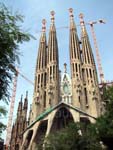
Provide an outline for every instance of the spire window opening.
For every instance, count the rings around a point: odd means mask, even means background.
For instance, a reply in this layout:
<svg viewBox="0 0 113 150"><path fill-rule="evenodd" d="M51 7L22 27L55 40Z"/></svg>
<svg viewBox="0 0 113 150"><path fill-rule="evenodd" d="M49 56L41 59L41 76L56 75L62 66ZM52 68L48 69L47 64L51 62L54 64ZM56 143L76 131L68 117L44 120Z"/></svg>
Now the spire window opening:
<svg viewBox="0 0 113 150"><path fill-rule="evenodd" d="M78 66L76 62L75 66L76 68L76 72L78 72Z"/></svg>
<svg viewBox="0 0 113 150"><path fill-rule="evenodd" d="M55 44L56 46L56 41L54 39L53 46L53 60L54 62L55 58L56 47Z"/></svg>
<svg viewBox="0 0 113 150"><path fill-rule="evenodd" d="M87 56L89 65L90 63L90 58L88 53L88 49L87 52Z"/></svg>
<svg viewBox="0 0 113 150"><path fill-rule="evenodd" d="M72 60L74 57L74 43L73 45L74 42L73 35L72 33L71 40L71 48Z"/></svg>
<svg viewBox="0 0 113 150"><path fill-rule="evenodd" d="M86 67L87 79L89 77L88 70Z"/></svg>
<svg viewBox="0 0 113 150"><path fill-rule="evenodd" d="M38 68L40 71L40 58L38 64Z"/></svg>
<svg viewBox="0 0 113 150"><path fill-rule="evenodd" d="M42 54L41 63L41 68L43 68L43 63L44 59Z"/></svg>
<svg viewBox="0 0 113 150"><path fill-rule="evenodd" d="M58 68L57 64L55 67L56 73L56 78L57 80L59 76L59 72L57 68Z"/></svg>
<svg viewBox="0 0 113 150"><path fill-rule="evenodd" d="M37 76L35 76L35 92L36 90L37 80Z"/></svg>
<svg viewBox="0 0 113 150"><path fill-rule="evenodd" d="M77 44L77 49L78 55L78 59L80 59L80 46L79 42L75 43Z"/></svg>
<svg viewBox="0 0 113 150"><path fill-rule="evenodd" d="M86 53L84 49L84 60L86 64L87 62Z"/></svg>
<svg viewBox="0 0 113 150"><path fill-rule="evenodd" d="M85 70L83 68L82 71L83 82L85 82Z"/></svg>
<svg viewBox="0 0 113 150"><path fill-rule="evenodd" d="M90 74L90 78L92 78L92 73L90 68L89 70Z"/></svg>
<svg viewBox="0 0 113 150"><path fill-rule="evenodd" d="M52 74L52 66L50 66L50 77Z"/></svg>
<svg viewBox="0 0 113 150"><path fill-rule="evenodd" d="M91 58L92 64L95 64L93 53L91 53Z"/></svg>
<svg viewBox="0 0 113 150"><path fill-rule="evenodd" d="M74 62L72 65L73 71L73 75L74 73Z"/></svg>
<svg viewBox="0 0 113 150"><path fill-rule="evenodd" d="M55 50L53 50L53 62L55 59Z"/></svg>
<svg viewBox="0 0 113 150"><path fill-rule="evenodd" d="M88 45L86 44L87 53L88 63L90 63L90 58L91 58Z"/></svg>
<svg viewBox="0 0 113 150"><path fill-rule="evenodd" d="M49 67L47 70L47 74L49 74Z"/></svg>
<svg viewBox="0 0 113 150"><path fill-rule="evenodd" d="M41 67L41 52L40 50L39 62L38 60L39 66L39 70Z"/></svg>
<svg viewBox="0 0 113 150"><path fill-rule="evenodd" d="M55 66L53 66L53 80L55 76Z"/></svg>
<svg viewBox="0 0 113 150"><path fill-rule="evenodd" d="M43 72L41 75L41 88L43 85Z"/></svg>
<svg viewBox="0 0 113 150"><path fill-rule="evenodd" d="M52 60L52 51L50 54L50 63Z"/></svg>
<svg viewBox="0 0 113 150"><path fill-rule="evenodd" d="M83 44L84 56L85 60L84 58L85 62L86 64L87 62L87 57L86 56L87 50L85 46L85 41L83 39Z"/></svg>
<svg viewBox="0 0 113 150"><path fill-rule="evenodd" d="M74 35L74 46L75 54L75 58L78 58L79 60L79 48L78 50L79 45L77 43L76 37Z"/></svg>
<svg viewBox="0 0 113 150"><path fill-rule="evenodd" d="M83 65L84 59L83 54L81 50L80 57L82 63Z"/></svg>
<svg viewBox="0 0 113 150"><path fill-rule="evenodd" d="M78 96L79 102L80 103L81 103L80 96Z"/></svg>
<svg viewBox="0 0 113 150"><path fill-rule="evenodd" d="M76 53L75 44L73 49L74 53L74 58L76 58Z"/></svg>
<svg viewBox="0 0 113 150"><path fill-rule="evenodd" d="M49 52L50 52L48 48L47 59L48 64L49 62Z"/></svg>
<svg viewBox="0 0 113 150"><path fill-rule="evenodd" d="M80 79L81 77L81 72L80 63L79 65L79 69Z"/></svg>
<svg viewBox="0 0 113 150"><path fill-rule="evenodd" d="M71 55L71 59L73 59L73 48L71 47L72 50Z"/></svg>
<svg viewBox="0 0 113 150"><path fill-rule="evenodd" d="M38 76L38 84L40 84L40 73Z"/></svg>
<svg viewBox="0 0 113 150"><path fill-rule="evenodd" d="M73 46L74 58L77 58L76 53L75 40L75 39L73 34Z"/></svg>
<svg viewBox="0 0 113 150"><path fill-rule="evenodd" d="M45 51L44 60L44 67L48 66L47 65L47 49L45 47Z"/></svg>
<svg viewBox="0 0 113 150"><path fill-rule="evenodd" d="M87 94L87 90L88 89L84 88L85 100L86 106L88 106L88 99Z"/></svg>
<svg viewBox="0 0 113 150"><path fill-rule="evenodd" d="M46 86L47 74L45 72L44 77L44 86Z"/></svg>
<svg viewBox="0 0 113 150"><path fill-rule="evenodd" d="M46 90L44 93L44 109L46 106Z"/></svg>
<svg viewBox="0 0 113 150"><path fill-rule="evenodd" d="M52 66L50 66L50 83L52 79Z"/></svg>
<svg viewBox="0 0 113 150"><path fill-rule="evenodd" d="M51 99L49 99L49 104L51 107Z"/></svg>
<svg viewBox="0 0 113 150"><path fill-rule="evenodd" d="M97 84L97 81L95 71L93 69L93 73L94 83Z"/></svg>

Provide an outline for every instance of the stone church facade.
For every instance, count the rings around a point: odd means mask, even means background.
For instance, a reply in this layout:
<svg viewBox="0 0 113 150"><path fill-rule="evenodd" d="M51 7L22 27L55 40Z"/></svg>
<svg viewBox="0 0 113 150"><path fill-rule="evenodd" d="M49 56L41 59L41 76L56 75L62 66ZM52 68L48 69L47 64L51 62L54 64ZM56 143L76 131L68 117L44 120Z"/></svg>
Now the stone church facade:
<svg viewBox="0 0 113 150"><path fill-rule="evenodd" d="M62 74L59 70L59 60L58 45L56 29L55 24L55 14L53 10L51 13L51 23L49 33L48 42L46 36L46 22L43 18L42 25L42 31L39 43L38 55L37 59L35 75L35 79L34 92L33 100L29 116L28 124L23 129L20 127L22 131L20 131L20 141L15 143L13 142L14 140L13 134L17 132L15 128L15 132L12 128L12 135L10 147L11 150L15 149L20 150L37 150L39 144L43 137L47 137L49 133L59 130L67 125L71 122L78 122L82 121L95 123L95 119L101 114L101 101L99 89L98 84L97 73L93 54L91 46L88 35L83 18L83 14L80 14L81 36L81 41L78 36L77 29L74 19L73 10L71 7L69 10L70 21L69 32L70 32L69 39L70 66L71 73L71 77L67 72L66 63L64 65L64 71ZM15 148L13 148L15 144L19 145ZM20 109L20 102L19 107ZM44 147L44 145L41 146Z"/></svg>

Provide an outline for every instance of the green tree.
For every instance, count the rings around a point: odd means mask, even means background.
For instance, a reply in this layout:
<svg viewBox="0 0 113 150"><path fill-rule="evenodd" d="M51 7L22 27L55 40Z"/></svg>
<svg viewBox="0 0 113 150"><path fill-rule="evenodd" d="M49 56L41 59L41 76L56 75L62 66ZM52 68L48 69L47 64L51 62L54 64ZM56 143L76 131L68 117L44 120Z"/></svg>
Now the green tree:
<svg viewBox="0 0 113 150"><path fill-rule="evenodd" d="M2 106L0 106L0 118L6 116L7 112L6 108L5 108ZM5 131L6 126L1 122L0 123L0 139L1 141L1 136L4 129Z"/></svg>
<svg viewBox="0 0 113 150"><path fill-rule="evenodd" d="M19 49L19 45L23 43L25 41L29 41L32 36L29 34L23 31L20 26L23 21L23 17L20 15L16 13L13 15L4 4L0 3L0 102L5 102L3 103L8 104L10 96L10 91L9 93L10 86L10 82L11 84L13 76L15 73L15 71L12 66L15 66L19 61L19 53L20 55ZM7 110L3 107L0 107L0 118L1 116L2 115L6 115ZM6 128L4 124L0 122L0 133L2 133L2 129Z"/></svg>
<svg viewBox="0 0 113 150"><path fill-rule="evenodd" d="M98 135L97 135L95 127L92 125L88 125L86 128L86 125L82 123L73 123L68 126L60 131L58 131L54 133L49 135L46 141L47 141L45 145L46 148L44 149L49 150L100 150L102 149L100 144Z"/></svg>
<svg viewBox="0 0 113 150"><path fill-rule="evenodd" d="M23 22L23 18L22 16L18 14L12 15L12 13L2 4L0 4L0 100L4 100L5 102L9 102L7 101L9 97L9 93L8 89L11 81L12 81L12 73L14 73L14 69L10 66L15 66L19 59L19 44L23 43L25 41L29 41L30 39L30 34L26 33L22 30L20 26L20 22Z"/></svg>
<svg viewBox="0 0 113 150"><path fill-rule="evenodd" d="M103 115L97 119L96 126L96 127L98 131L98 133L100 137L105 144L107 144L108 147L112 147L108 149L113 149L112 143L113 139L113 86L109 86L111 87L106 87L103 89L103 93L102 100L104 101L105 107L105 111Z"/></svg>

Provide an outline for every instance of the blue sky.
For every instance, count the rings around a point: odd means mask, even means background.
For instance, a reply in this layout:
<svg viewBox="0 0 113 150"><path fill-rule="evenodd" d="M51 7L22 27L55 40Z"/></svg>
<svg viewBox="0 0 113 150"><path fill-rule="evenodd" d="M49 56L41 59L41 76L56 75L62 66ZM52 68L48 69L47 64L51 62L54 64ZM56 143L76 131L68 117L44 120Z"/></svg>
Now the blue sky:
<svg viewBox="0 0 113 150"><path fill-rule="evenodd" d="M23 30L25 30L29 32L36 37L36 40L31 40L31 41L27 43L23 43L20 47L21 56L20 57L21 64L20 65L20 69L23 74L32 81L34 82L34 77L36 60L37 56L39 41L41 26L42 19L45 18L47 21L47 29L49 28L50 24L50 11L53 10L56 12L55 17L56 27L67 26L69 25L69 15L68 10L70 7L74 9L74 16L76 24L79 24L79 18L78 16L80 12L84 13L86 23L87 22L91 20L97 20L102 18L106 20L106 24L104 25L99 24L95 25L95 30L97 38L98 44L99 49L101 57L103 69L105 75L105 79L108 80L113 80L113 75L112 77L113 71L113 10L113 1L111 0L98 0L18 0L20 1L14 0L0 0L5 3L4 4L10 8L13 13L17 10L20 14L24 15L24 22L22 26ZM61 30L57 30L58 44L59 48L60 64L60 69L63 70L63 65L65 61L68 65L68 72L69 70L69 29L63 29ZM21 77L19 75L18 82L16 98L16 102L14 114L14 119L16 115L17 104L22 94L25 96L26 89L29 93L29 105L32 101L33 90L33 86L26 81ZM90 27L87 27L88 32L90 37L90 39L94 54L95 56L95 51L90 31ZM80 37L80 27L78 27L78 33ZM47 38L48 36L48 31L47 33Z"/></svg>

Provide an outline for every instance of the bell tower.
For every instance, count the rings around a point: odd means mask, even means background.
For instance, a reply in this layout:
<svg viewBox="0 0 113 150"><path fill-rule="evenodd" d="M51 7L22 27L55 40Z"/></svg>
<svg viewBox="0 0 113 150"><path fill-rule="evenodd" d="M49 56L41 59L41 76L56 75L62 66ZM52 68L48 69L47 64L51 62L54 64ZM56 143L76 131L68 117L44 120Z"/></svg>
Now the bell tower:
<svg viewBox="0 0 113 150"><path fill-rule="evenodd" d="M39 44L38 54L36 68L35 75L35 79L34 94L32 106L32 110L30 116L31 114L31 120L30 122L34 120L38 115L44 111L46 106L45 107L46 99L46 88L47 72L46 74L47 68L47 51L46 34L46 21L44 18L42 21L42 31Z"/></svg>
<svg viewBox="0 0 113 150"><path fill-rule="evenodd" d="M84 17L82 13L78 16L80 17L81 33L82 52L82 71L83 81L83 85L85 97L85 103L86 111L89 115L90 114L95 117L98 117L100 113L100 96L98 84L98 80L97 75L95 63L93 54L89 39L85 25L83 18Z"/></svg>
<svg viewBox="0 0 113 150"><path fill-rule="evenodd" d="M55 22L55 16L54 18L55 12L53 11L51 11L51 23L49 33L48 45L47 60L47 96L46 107L56 106L54 105L58 104L59 100L59 62L58 47L56 31Z"/></svg>
<svg viewBox="0 0 113 150"><path fill-rule="evenodd" d="M82 75L82 67L81 54L80 43L77 32L76 26L74 21L73 10L72 8L69 9L70 21L70 33L69 44L70 60L71 75L72 83L72 104L73 106L81 108L82 110L86 109L84 107L84 94L83 90Z"/></svg>

